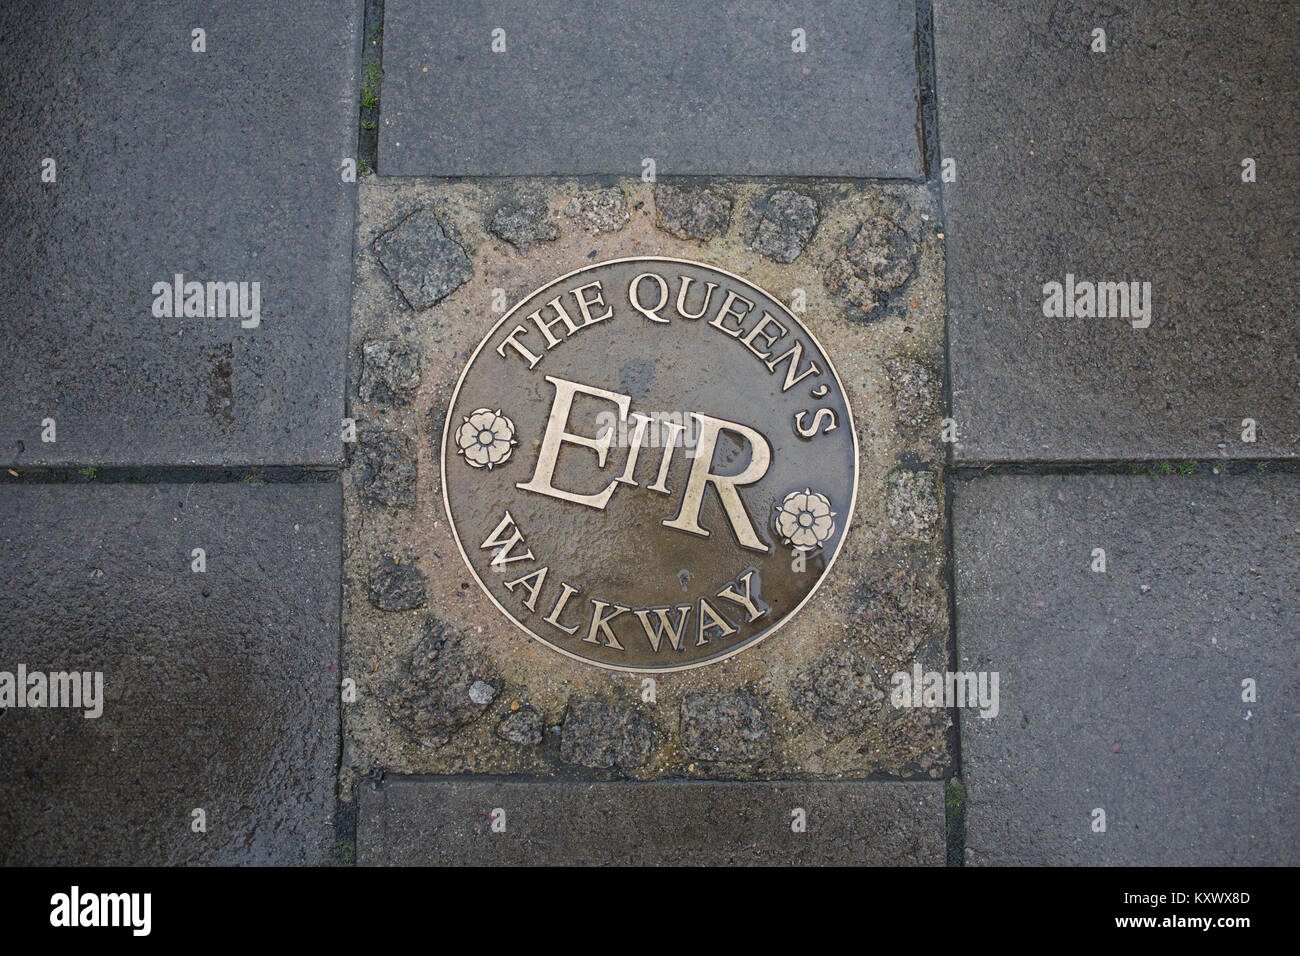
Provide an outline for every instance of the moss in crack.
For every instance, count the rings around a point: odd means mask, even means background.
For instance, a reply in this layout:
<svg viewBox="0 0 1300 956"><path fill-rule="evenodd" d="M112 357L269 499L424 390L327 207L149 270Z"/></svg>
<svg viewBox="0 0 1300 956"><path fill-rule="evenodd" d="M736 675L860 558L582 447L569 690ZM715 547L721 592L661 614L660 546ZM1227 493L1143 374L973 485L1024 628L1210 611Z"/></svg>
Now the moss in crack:
<svg viewBox="0 0 1300 956"><path fill-rule="evenodd" d="M1143 474L1153 477L1160 477L1175 474L1186 476L1194 474L1198 468L1197 462L1191 459L1185 459L1175 464L1168 461L1162 461L1134 464L1129 467L1132 474Z"/></svg>
<svg viewBox="0 0 1300 956"><path fill-rule="evenodd" d="M338 866L350 867L354 865L355 857L355 840L338 840L335 846L335 864Z"/></svg>
<svg viewBox="0 0 1300 956"><path fill-rule="evenodd" d="M363 63L363 70L360 101L363 109L372 110L377 110L379 106L380 81L381 75L379 62L367 56Z"/></svg>
<svg viewBox="0 0 1300 956"><path fill-rule="evenodd" d="M382 73L382 33L383 5L382 0L367 0L365 12L366 27L363 48L359 94L358 177L375 170L377 163L378 137L378 120L381 95Z"/></svg>

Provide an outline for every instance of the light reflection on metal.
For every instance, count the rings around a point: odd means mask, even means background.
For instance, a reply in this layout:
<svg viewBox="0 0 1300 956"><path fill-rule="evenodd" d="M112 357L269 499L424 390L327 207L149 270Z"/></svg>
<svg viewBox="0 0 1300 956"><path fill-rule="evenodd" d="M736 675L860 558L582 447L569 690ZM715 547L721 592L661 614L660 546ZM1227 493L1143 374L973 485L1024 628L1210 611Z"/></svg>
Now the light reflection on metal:
<svg viewBox="0 0 1300 956"><path fill-rule="evenodd" d="M816 338L777 299L737 276L697 262L638 257L595 264L550 282L521 301L494 326L469 359L449 404L442 440L442 492L456 543L474 577L498 608L528 635L569 657L605 668L650 673L690 668L726 659L772 634L807 602L837 556L851 521L857 488L857 438L844 389Z"/></svg>

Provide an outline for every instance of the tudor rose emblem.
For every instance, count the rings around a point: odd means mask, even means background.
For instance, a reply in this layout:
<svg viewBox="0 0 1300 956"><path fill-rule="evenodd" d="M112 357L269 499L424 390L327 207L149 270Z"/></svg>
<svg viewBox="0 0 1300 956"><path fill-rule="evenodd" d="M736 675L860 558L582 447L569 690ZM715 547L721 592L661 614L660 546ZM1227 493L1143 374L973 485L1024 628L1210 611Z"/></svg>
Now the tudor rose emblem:
<svg viewBox="0 0 1300 956"><path fill-rule="evenodd" d="M851 520L857 484L857 440L847 400L827 355L805 326L775 298L740 278L698 262L638 257L593 265L553 281L522 300L487 334L467 363L448 408L442 443L443 494L453 534L475 579L507 617L535 639L572 658L611 669L644 672L676 670L723 660L767 637L806 604L833 562Z"/></svg>

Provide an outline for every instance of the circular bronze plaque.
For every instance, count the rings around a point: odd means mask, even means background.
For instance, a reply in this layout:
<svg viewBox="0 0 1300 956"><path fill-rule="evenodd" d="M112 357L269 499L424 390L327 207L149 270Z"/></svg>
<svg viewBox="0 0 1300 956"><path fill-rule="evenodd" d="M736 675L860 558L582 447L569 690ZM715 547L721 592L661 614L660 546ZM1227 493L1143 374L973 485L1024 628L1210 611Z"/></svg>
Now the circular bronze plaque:
<svg viewBox="0 0 1300 956"><path fill-rule="evenodd" d="M843 387L818 342L778 300L738 277L699 263L658 257L608 261L568 274L536 290L504 316L472 354L451 399L442 441L442 489L453 534L475 578L501 610L529 635L572 658L619 671L655 672L693 667L731 657L772 633L806 603L832 564L851 519L856 494L857 441Z"/></svg>

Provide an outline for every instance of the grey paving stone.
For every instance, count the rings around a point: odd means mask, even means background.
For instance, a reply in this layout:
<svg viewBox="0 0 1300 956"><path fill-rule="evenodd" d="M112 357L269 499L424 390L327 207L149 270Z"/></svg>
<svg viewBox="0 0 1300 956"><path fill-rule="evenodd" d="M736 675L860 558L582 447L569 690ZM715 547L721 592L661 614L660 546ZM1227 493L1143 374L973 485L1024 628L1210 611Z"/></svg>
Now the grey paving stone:
<svg viewBox="0 0 1300 956"><path fill-rule="evenodd" d="M968 795L966 831L968 862L979 864L1160 865L1295 865L1300 859L1297 735L1300 731L1300 602L1295 588L1300 565L1300 475L1226 477L1006 476L980 478L956 484L954 514L958 657L961 669L999 672L999 713L988 720L967 709L961 712L963 774ZM1091 571L1094 547L1106 550L1106 573ZM1090 829L1096 807L1107 814L1104 834ZM1246 678L1257 684L1257 702L1242 701Z"/></svg>
<svg viewBox="0 0 1300 956"><path fill-rule="evenodd" d="M854 864L943 865L945 852L944 783L840 782L722 783L685 782L613 783L482 781L445 778L390 778L379 788L361 785L356 856L360 865L771 865ZM794 809L806 811L807 832L792 832ZM492 832L492 814L505 810L505 832Z"/></svg>
<svg viewBox="0 0 1300 956"><path fill-rule="evenodd" d="M706 3L677 0L647 4L629 0L590 0L427 4L409 0L386 0L385 8L379 171L386 175L531 175L611 173L641 175L643 158L655 158L658 174L836 175L917 178L923 174L918 131L914 0L758 2L740 0ZM807 52L792 52L796 28L806 33ZM492 53L494 30L504 30L505 52Z"/></svg>
<svg viewBox="0 0 1300 956"><path fill-rule="evenodd" d="M0 155L8 172L0 183L0 257L0 464L317 464L339 462L355 187L341 181L342 161L355 153L361 0L306 0L289 15L271 5L241 1L196 6L156 0L109 5L55 0L35 5L6 4L0 12L0 30L10 68L0 132ZM186 282L236 282L259 283L260 325L245 328L240 317L155 317L153 286L180 273ZM42 442L42 420L56 420L55 444ZM55 160L56 182L41 182L42 161ZM206 53L191 51L195 28L205 30Z"/></svg>
<svg viewBox="0 0 1300 956"><path fill-rule="evenodd" d="M1293 316L1298 287L1293 238L1300 230L1300 153L1295 134L1300 121L1294 62L1300 8L1295 4L1191 0L1177 4L1067 0L934 0L941 154L956 161L957 180L943 185L947 230L953 408L961 433L955 456L964 461L1179 457L1280 457L1300 453L1300 325ZM1149 281L1153 286L1150 327L1139 329L1123 318L1044 318L1043 284L1067 278L1095 282ZM1248 417L1259 423L1256 443L1243 443L1241 422ZM1093 29L1107 32L1108 53L1090 52ZM1242 183L1244 158L1256 159L1257 183Z"/></svg>
<svg viewBox="0 0 1300 956"><path fill-rule="evenodd" d="M0 864L298 864L327 862L332 841L338 747L338 614L341 495L337 483L298 485L189 484L40 485L0 487L0 620L5 621L0 672L103 672L102 716L87 720L83 710L9 707L0 717ZM193 809L206 810L207 833L192 833ZM206 550L206 572L190 570L196 546Z"/></svg>

